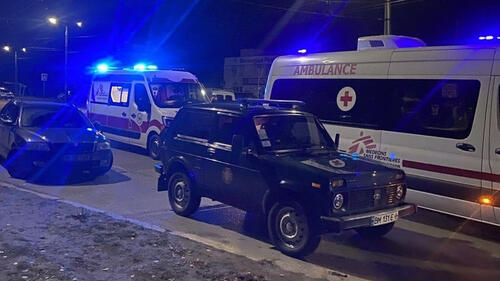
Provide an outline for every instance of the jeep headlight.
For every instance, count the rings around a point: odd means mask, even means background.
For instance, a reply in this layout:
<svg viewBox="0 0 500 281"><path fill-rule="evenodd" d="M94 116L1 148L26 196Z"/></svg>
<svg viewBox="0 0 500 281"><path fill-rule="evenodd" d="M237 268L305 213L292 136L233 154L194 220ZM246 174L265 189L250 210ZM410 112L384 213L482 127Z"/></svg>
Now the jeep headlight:
<svg viewBox="0 0 500 281"><path fill-rule="evenodd" d="M398 200L402 199L402 198L404 194L404 189L403 185L398 185L396 188L396 197Z"/></svg>
<svg viewBox="0 0 500 281"><path fill-rule="evenodd" d="M339 193L335 195L333 199L333 208L336 210L338 210L342 208L344 201L343 195Z"/></svg>
<svg viewBox="0 0 500 281"><path fill-rule="evenodd" d="M33 151L49 151L50 149L47 143L43 142L27 142L23 148L26 150Z"/></svg>
<svg viewBox="0 0 500 281"><path fill-rule="evenodd" d="M108 150L112 147L110 147L110 143L107 141L103 141L105 142L101 142L97 143L96 147L96 151Z"/></svg>

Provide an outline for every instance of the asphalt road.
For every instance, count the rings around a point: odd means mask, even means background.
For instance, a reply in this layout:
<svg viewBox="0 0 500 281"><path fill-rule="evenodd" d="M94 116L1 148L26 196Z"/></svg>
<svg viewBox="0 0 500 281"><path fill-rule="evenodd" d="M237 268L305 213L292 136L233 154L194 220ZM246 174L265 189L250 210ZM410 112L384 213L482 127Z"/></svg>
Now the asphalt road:
<svg viewBox="0 0 500 281"><path fill-rule="evenodd" d="M321 270L318 266L333 270L328 273L330 279L356 279L356 277L377 280L500 280L500 228L422 210L410 218L398 221L395 228L384 239L377 241L368 241L360 239L352 230L339 234L329 234L324 236L319 248L311 255L300 261L286 257L273 248L266 237L264 227L259 218L215 201L203 199L201 209L190 218L179 217L172 212L169 205L166 192L156 192L157 175L153 169L154 162L141 149L114 143L113 151L115 159L113 170L91 182L79 182L68 185L57 185L49 183L35 184L10 178L4 168L0 169L0 181L14 186L78 203L151 224L156 225L191 239L257 260L267 260L292 271L309 272L314 278Z"/></svg>

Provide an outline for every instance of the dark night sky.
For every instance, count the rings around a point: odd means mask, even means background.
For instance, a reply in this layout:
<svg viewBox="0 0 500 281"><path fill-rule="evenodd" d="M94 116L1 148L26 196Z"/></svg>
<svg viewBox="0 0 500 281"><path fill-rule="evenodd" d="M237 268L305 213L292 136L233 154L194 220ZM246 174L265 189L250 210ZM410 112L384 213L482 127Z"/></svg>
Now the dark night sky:
<svg viewBox="0 0 500 281"><path fill-rule="evenodd" d="M63 69L63 26L50 26L45 19L52 14L70 25L69 55L70 89L87 91L90 77L87 73L92 65L101 59L113 60L121 66L130 66L139 61L153 62L163 68L184 68L194 73L208 86L219 86L222 81L223 59L228 56L238 56L240 48L260 48L271 54L290 54L301 48L316 51L350 50L355 48L357 37L383 33L383 0L213 0L0 0L0 43L29 48L27 54L22 54L19 61L20 81L28 84L34 92L40 88L39 76L41 72L49 72L49 88L54 92L61 91L63 83L57 83ZM392 33L419 37L431 45L441 45L473 43L478 36L488 34L500 35L500 0L392 0ZM0 81L13 80L13 56L0 52ZM78 20L84 21L84 27L80 29L73 24Z"/></svg>

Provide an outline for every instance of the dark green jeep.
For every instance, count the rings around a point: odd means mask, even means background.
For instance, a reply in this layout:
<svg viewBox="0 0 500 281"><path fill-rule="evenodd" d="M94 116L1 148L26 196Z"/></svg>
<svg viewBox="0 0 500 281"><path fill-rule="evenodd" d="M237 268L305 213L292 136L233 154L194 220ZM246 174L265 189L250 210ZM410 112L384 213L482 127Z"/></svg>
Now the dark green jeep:
<svg viewBox="0 0 500 281"><path fill-rule="evenodd" d="M413 214L416 210L415 205L404 203L406 189L403 171L337 151L337 146L315 116L301 110L303 104L299 102L259 100L245 100L233 103L189 105L179 110L169 129L163 131L161 138L161 154L162 164L157 164L155 168L161 174L158 181L158 191L168 190L171 207L179 215L188 216L198 209L201 197L208 197L250 212L266 215L268 231L273 242L283 253L293 256L303 256L315 250L319 243L321 232L354 229L362 236L379 237L390 231L398 218Z"/></svg>

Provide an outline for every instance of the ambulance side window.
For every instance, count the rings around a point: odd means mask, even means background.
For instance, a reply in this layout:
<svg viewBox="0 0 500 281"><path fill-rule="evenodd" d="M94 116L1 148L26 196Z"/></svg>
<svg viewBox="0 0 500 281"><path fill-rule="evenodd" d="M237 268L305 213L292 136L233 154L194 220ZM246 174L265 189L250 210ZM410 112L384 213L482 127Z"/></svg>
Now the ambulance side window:
<svg viewBox="0 0 500 281"><path fill-rule="evenodd" d="M134 87L134 102L135 102L137 106L139 111L144 111L150 113L151 111L151 105L146 88L144 84L135 84Z"/></svg>
<svg viewBox="0 0 500 281"><path fill-rule="evenodd" d="M112 83L110 88L109 103L111 105L119 106L128 107L129 103L129 94L131 86L130 84L124 83Z"/></svg>

